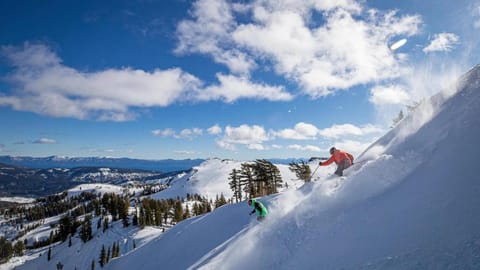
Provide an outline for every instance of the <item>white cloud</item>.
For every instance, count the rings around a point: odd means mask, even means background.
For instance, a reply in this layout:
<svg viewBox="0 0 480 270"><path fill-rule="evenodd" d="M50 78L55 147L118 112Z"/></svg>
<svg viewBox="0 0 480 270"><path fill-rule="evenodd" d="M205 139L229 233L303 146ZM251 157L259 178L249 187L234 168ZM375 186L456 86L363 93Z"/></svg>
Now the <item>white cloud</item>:
<svg viewBox="0 0 480 270"><path fill-rule="evenodd" d="M199 128L185 129L182 130L178 133L174 130L170 128L166 128L168 129L160 130L162 129L153 130L152 133L154 136L171 137L178 139L192 139L198 136L204 135L203 134L203 130Z"/></svg>
<svg viewBox="0 0 480 270"><path fill-rule="evenodd" d="M341 125L333 125L332 127L323 129L319 131L320 135L327 138L336 138L350 136L352 135L357 136L362 136L370 134L379 133L383 132L383 129L369 124L362 127L358 127L354 125L350 124L343 124Z"/></svg>
<svg viewBox="0 0 480 270"><path fill-rule="evenodd" d="M149 72L129 68L117 69L111 69L95 72L82 72L63 65L57 55L44 45L24 43L23 48L9 47L2 47L2 51L12 63L15 68L14 72L6 78L16 86L13 96L4 96L0 98L0 105L8 105L17 110L30 111L56 117L70 117L82 119L91 118L102 120L114 120L119 121L130 120L136 116L130 111L130 107L140 107L167 106L180 99L189 91L199 85L199 80L193 76L177 68L166 70L156 70Z"/></svg>
<svg viewBox="0 0 480 270"><path fill-rule="evenodd" d="M229 103L241 98L262 99L273 101L288 101L293 99L292 95L285 91L284 87L274 87L263 84L258 84L252 83L247 77L239 77L231 75L216 74L220 84L207 87L198 91L197 94L197 99L206 101L211 100L222 100Z"/></svg>
<svg viewBox="0 0 480 270"><path fill-rule="evenodd" d="M262 143L266 141L270 140L269 136L263 127L256 125L250 126L245 124L237 127L226 126L224 133L224 137L217 141L217 145L225 149L231 150L235 150L234 144L235 145L239 144L244 145L251 149L256 149L263 148Z"/></svg>
<svg viewBox="0 0 480 270"><path fill-rule="evenodd" d="M56 144L57 142L56 140L47 138L41 138L39 139L34 141L31 143L38 144Z"/></svg>
<svg viewBox="0 0 480 270"><path fill-rule="evenodd" d="M403 73L402 58L391 52L386 44L395 36L410 36L418 33L421 20L418 15L406 15L400 16L393 12L382 13L373 9L365 10L357 1L307 1L273 0L255 1L249 4L230 4L222 0L201 0L194 3L193 19L182 21L178 26L179 42L177 50L181 52L200 53L212 56L215 61L226 64L232 72L240 71L224 59L220 59L231 54L234 61L240 55L245 67L243 73L251 72L254 67L266 63L273 63L277 74L298 83L306 94L315 97L326 95L340 89L346 89L355 85L397 77ZM320 11L324 22L321 26L310 15L315 11ZM219 16L222 11L225 15Z"/></svg>
<svg viewBox="0 0 480 270"><path fill-rule="evenodd" d="M371 89L370 94L371 92L370 102L376 105L393 104L404 104L410 100L410 96L401 86L397 85L391 85L389 86L377 86Z"/></svg>
<svg viewBox="0 0 480 270"><path fill-rule="evenodd" d="M283 101L290 100L294 97L280 87L251 83L247 77L238 77L230 75L218 75L219 84L200 89L204 84L196 77L177 68L162 70L145 71L131 68L109 69L93 72L83 72L64 65L59 57L46 45L25 43L23 47L1 46L1 52L11 63L14 68L13 72L6 76L7 81L12 84L11 95L0 96L0 106L9 106L16 110L33 112L54 117L70 117L80 119L95 119L103 121L126 121L135 119L137 115L135 108L165 107L180 101L199 101L222 100L229 102L242 98L264 99L274 101Z"/></svg>
<svg viewBox="0 0 480 270"><path fill-rule="evenodd" d="M246 146L248 147L247 148L251 150L256 150L260 151L265 150L267 149L261 144L250 144Z"/></svg>
<svg viewBox="0 0 480 270"><path fill-rule="evenodd" d="M236 23L232 14L232 6L224 0L199 0L193 4L191 12L193 20L184 20L178 24L177 29L179 43L175 51L178 53L197 53L210 54L217 63L225 64L232 72L241 73L248 73L251 69L255 67L255 63L243 52L234 48L224 49L229 46L230 32L236 27Z"/></svg>
<svg viewBox="0 0 480 270"><path fill-rule="evenodd" d="M192 139L197 136L201 136L203 134L203 130L198 128L195 128L191 129L184 129L176 136L173 137L177 138L181 138Z"/></svg>
<svg viewBox="0 0 480 270"><path fill-rule="evenodd" d="M319 130L318 129L318 128L311 124L300 122L295 125L294 129L287 129L281 130L277 132L273 132L274 135L284 139L305 140L311 140L316 139L317 134Z"/></svg>
<svg viewBox="0 0 480 270"><path fill-rule="evenodd" d="M283 149L283 146L275 144L273 144L270 146L274 149Z"/></svg>
<svg viewBox="0 0 480 270"><path fill-rule="evenodd" d="M438 51L450 51L453 49L454 45L458 44L459 38L458 36L452 33L442 33L434 35L434 38L428 46L422 50L426 53Z"/></svg>
<svg viewBox="0 0 480 270"><path fill-rule="evenodd" d="M217 135L222 133L222 128L217 124L215 124L215 125L207 129L207 132L212 135Z"/></svg>
<svg viewBox="0 0 480 270"><path fill-rule="evenodd" d="M170 128L166 128L168 129L160 130L161 129L154 130L153 129L152 134L156 136L168 137L172 137L176 134L174 130Z"/></svg>
<svg viewBox="0 0 480 270"><path fill-rule="evenodd" d="M217 140L216 142L217 146L218 146L223 149L231 151L236 151L236 148L234 144L226 142L226 141L221 140Z"/></svg>
<svg viewBox="0 0 480 270"><path fill-rule="evenodd" d="M320 152L323 150L319 147L311 145L301 146L303 145L293 144L295 145L291 145L287 146L288 149L302 151Z"/></svg>

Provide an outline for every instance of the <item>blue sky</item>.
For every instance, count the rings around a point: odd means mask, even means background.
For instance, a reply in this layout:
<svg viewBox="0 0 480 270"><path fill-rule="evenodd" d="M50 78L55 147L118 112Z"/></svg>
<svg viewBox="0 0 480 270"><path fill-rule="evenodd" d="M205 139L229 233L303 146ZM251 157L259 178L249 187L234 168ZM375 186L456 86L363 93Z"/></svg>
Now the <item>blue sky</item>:
<svg viewBox="0 0 480 270"><path fill-rule="evenodd" d="M218 158L246 159L324 156L332 145L357 154L388 130L399 111L453 83L455 78L479 62L478 33L480 29L480 1L421 1L417 0L395 1L314 0L304 1L281 0L243 1L210 0L190 1L175 0L153 1L7 1L0 2L0 155L27 156L103 156L151 159ZM407 43L394 51L388 46L404 38Z"/></svg>

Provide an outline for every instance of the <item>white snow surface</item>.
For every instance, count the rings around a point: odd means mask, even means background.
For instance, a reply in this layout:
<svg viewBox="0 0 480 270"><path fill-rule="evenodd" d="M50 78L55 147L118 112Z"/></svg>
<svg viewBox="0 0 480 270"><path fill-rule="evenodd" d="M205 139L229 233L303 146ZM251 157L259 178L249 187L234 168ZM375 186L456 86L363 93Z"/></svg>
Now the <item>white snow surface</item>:
<svg viewBox="0 0 480 270"><path fill-rule="evenodd" d="M140 230L136 227L123 228L121 221L114 222L109 229L104 232L100 229L96 229L98 218L92 219L93 239L85 243L80 240L78 236L72 238L72 246L68 247L68 240L64 242L52 246L52 258L49 262L47 259L48 247L37 249L21 257L15 257L6 264L0 265L0 270L6 270L10 269L21 270L36 270L55 269L58 262L64 265L63 269L91 269L91 265L92 259L96 261L95 269L101 269L98 261L103 244L106 249L111 248L114 242L119 244L121 254L128 254L133 248L133 242L134 240L138 248L150 241L162 233L162 229L150 227ZM39 229L43 231L49 226L44 225ZM35 235L35 231L28 234Z"/></svg>
<svg viewBox="0 0 480 270"><path fill-rule="evenodd" d="M87 192L91 193L100 194L100 196L103 196L103 194L108 193L122 194L124 192L125 188L116 185L108 184L93 183L91 184L82 184L68 190L68 198L80 195L83 192Z"/></svg>
<svg viewBox="0 0 480 270"><path fill-rule="evenodd" d="M194 167L191 172L185 174L181 174L174 178L170 183L170 187L160 192L151 195L151 198L158 199L177 198L175 197L185 198L189 192L190 195L197 194L213 199L218 195L223 194L227 199L233 196L232 190L230 188L228 182L229 175L233 169L240 169L243 162L241 161L215 159L209 159L198 166ZM294 188L300 186L303 182L299 181L294 174L288 169L288 165L275 164L279 170L282 176L283 182L288 184L289 188Z"/></svg>
<svg viewBox="0 0 480 270"><path fill-rule="evenodd" d="M109 263L105 269L287 269L480 269L480 183L475 166L478 161L478 139L480 135L480 72L478 66L458 82L458 92L444 91L423 104L410 116L365 151L344 178L338 178L321 176L319 181L269 197L259 198L269 208L270 214L261 225L248 215L250 209L245 202L222 207L209 214L184 221L156 239L127 255Z"/></svg>
<svg viewBox="0 0 480 270"><path fill-rule="evenodd" d="M17 197L0 197L0 201L16 203L22 204L26 204L35 202L36 199L35 198L19 197L15 196Z"/></svg>
<svg viewBox="0 0 480 270"><path fill-rule="evenodd" d="M44 256L28 262L16 269L55 269L56 260L61 259L67 270L77 266L81 269L89 269L92 258L98 258L101 244L109 245L122 238L128 242L138 238L138 248L132 249L126 244L121 257L112 260L102 269L109 270L135 269L139 270L176 269L405 269L480 269L480 183L475 165L478 161L478 139L480 135L480 67L477 67L460 79L455 91L448 89L433 97L367 149L346 172L346 176L341 178L330 176L335 166L321 167L314 176L317 181L300 186L295 184L278 194L258 199L270 209L267 219L261 223L248 214L252 209L244 202L222 206L210 213L185 220L163 234L152 227L145 230L119 228L105 233L96 232L97 240L82 244L75 240L74 248L67 248L65 242L53 248L53 260L49 263ZM188 192L217 195L219 191L230 197L224 181L232 168L239 166L240 162L215 160L209 160L187 175L178 178L170 191L162 191L159 196L179 196ZM311 163L312 171L317 164ZM285 174L285 167L280 170Z"/></svg>

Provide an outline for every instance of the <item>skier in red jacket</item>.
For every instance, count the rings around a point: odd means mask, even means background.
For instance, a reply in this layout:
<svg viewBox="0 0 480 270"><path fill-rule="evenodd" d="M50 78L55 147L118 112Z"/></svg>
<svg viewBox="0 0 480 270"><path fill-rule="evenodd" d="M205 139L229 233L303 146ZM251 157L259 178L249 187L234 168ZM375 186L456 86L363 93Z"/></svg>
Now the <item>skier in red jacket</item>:
<svg viewBox="0 0 480 270"><path fill-rule="evenodd" d="M332 147L331 149L330 147L330 154L332 155L327 161L319 163L319 166L327 166L334 162L337 164L337 168L335 172L338 176L343 176L343 171L352 165L354 159L352 155L348 153L335 148L336 147Z"/></svg>

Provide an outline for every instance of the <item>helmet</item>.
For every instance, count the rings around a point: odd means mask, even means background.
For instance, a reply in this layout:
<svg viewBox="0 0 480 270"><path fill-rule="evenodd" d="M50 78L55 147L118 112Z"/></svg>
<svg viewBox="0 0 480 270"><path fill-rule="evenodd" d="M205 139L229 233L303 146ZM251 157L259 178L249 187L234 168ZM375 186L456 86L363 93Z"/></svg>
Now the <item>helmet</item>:
<svg viewBox="0 0 480 270"><path fill-rule="evenodd" d="M329 151L331 155L332 154L333 154L336 149L335 147L331 147Z"/></svg>
<svg viewBox="0 0 480 270"><path fill-rule="evenodd" d="M252 200L250 198L247 203L249 204L247 205L251 205L252 204Z"/></svg>

